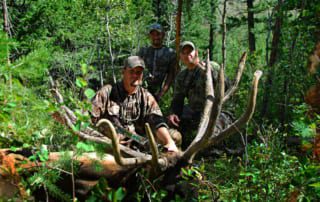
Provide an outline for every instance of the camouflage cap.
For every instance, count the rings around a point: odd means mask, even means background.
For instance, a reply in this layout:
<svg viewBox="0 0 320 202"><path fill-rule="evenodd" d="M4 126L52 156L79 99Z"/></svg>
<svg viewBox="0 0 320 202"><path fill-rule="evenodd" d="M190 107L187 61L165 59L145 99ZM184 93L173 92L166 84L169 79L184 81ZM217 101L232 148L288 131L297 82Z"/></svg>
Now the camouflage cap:
<svg viewBox="0 0 320 202"><path fill-rule="evenodd" d="M193 50L195 50L195 45L190 41L183 41L180 45L180 52L185 46L189 46L192 47Z"/></svg>
<svg viewBox="0 0 320 202"><path fill-rule="evenodd" d="M125 60L124 65L124 67L132 68L139 67L145 68L145 64L142 58L138 56L130 56Z"/></svg>
<svg viewBox="0 0 320 202"><path fill-rule="evenodd" d="M151 24L149 27L149 33L150 33L155 30L156 31L160 32L164 32L163 27L158 23L153 23L155 24Z"/></svg>

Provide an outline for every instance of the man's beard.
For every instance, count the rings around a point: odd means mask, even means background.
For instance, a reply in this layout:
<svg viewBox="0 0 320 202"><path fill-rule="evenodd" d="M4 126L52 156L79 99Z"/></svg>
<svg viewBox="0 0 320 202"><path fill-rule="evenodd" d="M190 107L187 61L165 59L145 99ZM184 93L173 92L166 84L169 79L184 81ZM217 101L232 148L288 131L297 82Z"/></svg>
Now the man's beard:
<svg viewBox="0 0 320 202"><path fill-rule="evenodd" d="M162 40L153 40L152 45L156 47L160 47L162 44Z"/></svg>

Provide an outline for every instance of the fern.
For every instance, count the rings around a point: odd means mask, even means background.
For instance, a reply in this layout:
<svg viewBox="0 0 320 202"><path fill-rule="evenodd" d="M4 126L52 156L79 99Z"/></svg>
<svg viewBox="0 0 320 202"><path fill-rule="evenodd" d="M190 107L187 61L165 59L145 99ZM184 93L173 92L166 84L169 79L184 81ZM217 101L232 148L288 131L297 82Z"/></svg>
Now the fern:
<svg viewBox="0 0 320 202"><path fill-rule="evenodd" d="M70 196L64 193L58 186L53 183L49 181L48 182L47 180L45 185L47 189L49 194L58 199L61 201L69 201L71 200Z"/></svg>

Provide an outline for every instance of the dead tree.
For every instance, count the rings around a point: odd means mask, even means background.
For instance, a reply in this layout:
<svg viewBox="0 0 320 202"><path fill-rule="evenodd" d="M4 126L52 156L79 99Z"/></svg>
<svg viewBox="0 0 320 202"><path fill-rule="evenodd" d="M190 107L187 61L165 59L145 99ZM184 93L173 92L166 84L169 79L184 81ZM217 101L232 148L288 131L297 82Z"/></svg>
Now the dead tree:
<svg viewBox="0 0 320 202"><path fill-rule="evenodd" d="M255 71L253 79L251 92L248 101L247 107L242 115L233 123L227 127L219 131L215 127L223 105L231 96L236 90L245 65L246 53L244 53L240 60L233 86L225 93L224 86L224 68L221 68L219 74L219 84L214 91L209 61L207 61L206 73L207 77L206 84L206 101L196 137L185 151L181 151L177 153L165 154L161 154L158 149L149 125L145 125L149 141L150 149L149 153L140 152L119 144L119 138L114 127L110 121L104 119L99 121L97 126L104 128L103 132L88 127L80 131L74 130L74 125L76 121L76 117L72 110L63 104L63 98L57 89L53 88L52 91L56 99L61 104L59 115L60 121L71 129L73 133L83 139L98 143L112 145L112 151L100 157L95 153L85 153L80 156L75 156L74 161L80 162L76 178L74 182L77 195L82 193L85 195L101 176L108 179L108 183L121 187L138 168L144 168L150 173L153 178L163 175L170 175L170 173L178 171L184 166L190 164L198 152L206 148L219 142L235 133L251 119L255 108L258 88L258 83L262 73L261 71ZM0 152L4 156L10 156L17 162L23 160L22 163L15 165L25 169L32 169L41 165L38 163L30 162L25 156L17 153L13 153L5 149ZM64 154L61 152L53 152L49 154L48 161L43 163L49 167L51 162L56 162ZM0 163L2 170L10 170L6 164ZM4 177L10 175L10 172L0 172L0 175ZM95 168L98 161L102 169L98 171ZM70 156L74 156L72 152L68 152ZM86 180L80 179L85 176ZM82 187L81 191L78 187Z"/></svg>

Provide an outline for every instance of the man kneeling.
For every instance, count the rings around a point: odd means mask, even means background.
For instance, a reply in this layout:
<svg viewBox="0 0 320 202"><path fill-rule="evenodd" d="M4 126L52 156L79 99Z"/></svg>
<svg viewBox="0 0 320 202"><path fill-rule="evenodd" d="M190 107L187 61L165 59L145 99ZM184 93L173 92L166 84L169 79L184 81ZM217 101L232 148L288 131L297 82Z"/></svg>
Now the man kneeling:
<svg viewBox="0 0 320 202"><path fill-rule="evenodd" d="M161 111L154 97L145 89L141 87L143 75L143 71L145 67L144 61L139 56L130 56L125 60L124 67L122 71L122 80L112 85L107 85L98 91L92 101L92 110L91 114L93 123L97 123L98 120L104 118L108 119L118 128L123 129L129 133L136 134L145 134L144 127L145 123L149 123L155 133L158 140L161 144L163 144L167 151L178 152L178 148L174 142L181 143L181 136L175 132L173 136L170 135L167 124L166 124ZM120 139L124 138L122 135Z"/></svg>

